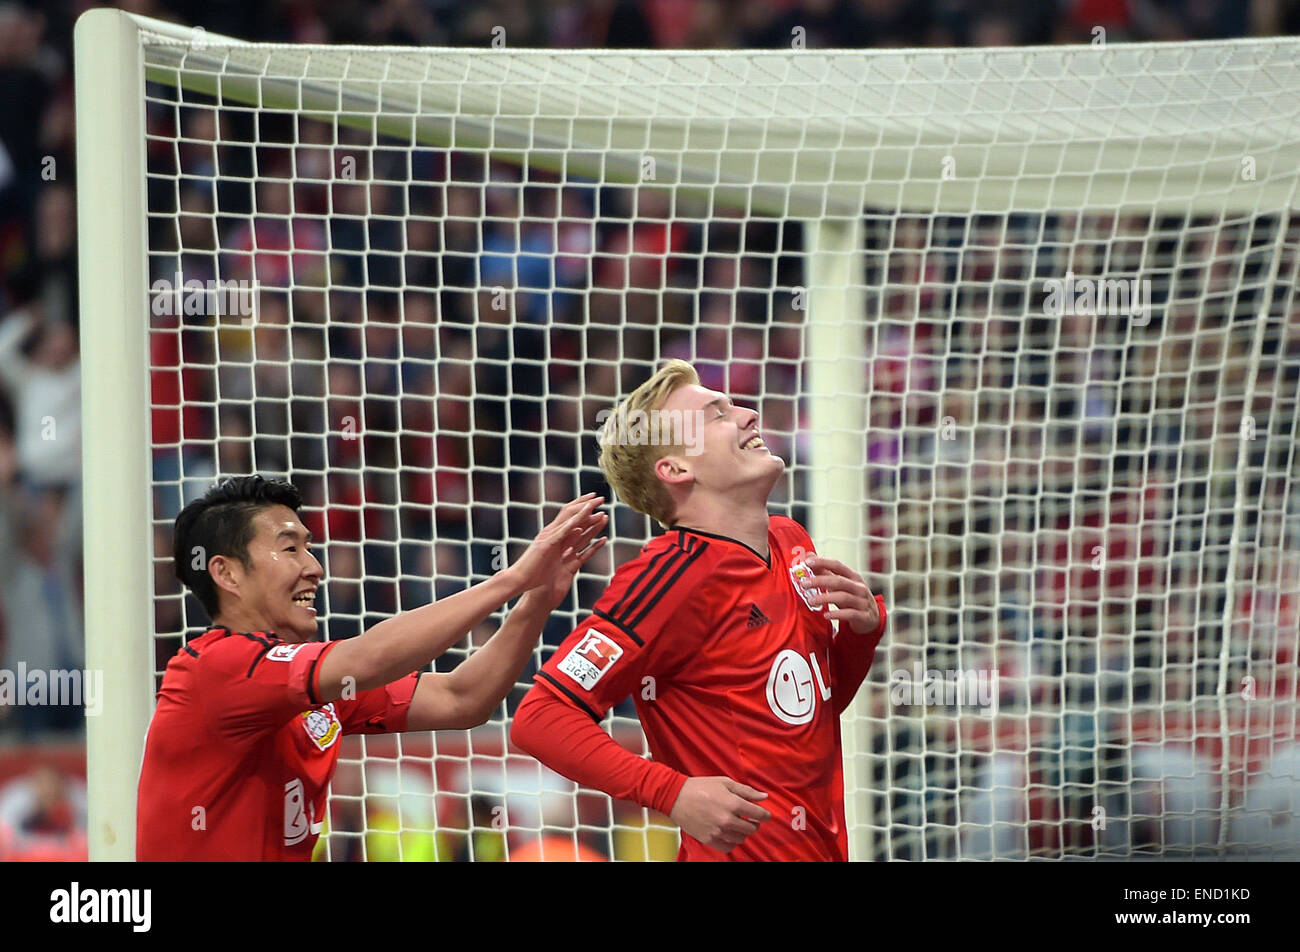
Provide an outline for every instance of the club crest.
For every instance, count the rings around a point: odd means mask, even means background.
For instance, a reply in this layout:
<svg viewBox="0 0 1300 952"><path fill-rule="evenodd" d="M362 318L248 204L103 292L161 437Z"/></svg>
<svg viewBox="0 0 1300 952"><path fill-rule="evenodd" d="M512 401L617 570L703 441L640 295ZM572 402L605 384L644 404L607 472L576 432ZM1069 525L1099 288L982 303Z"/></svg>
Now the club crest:
<svg viewBox="0 0 1300 952"><path fill-rule="evenodd" d="M812 577L814 573L808 567L805 559L801 557L790 564L789 571L793 587L808 608L813 611L819 612L824 609L825 605L815 605L811 603L811 598L815 595L823 594L823 590L815 586L806 588L802 584L803 579Z"/></svg>

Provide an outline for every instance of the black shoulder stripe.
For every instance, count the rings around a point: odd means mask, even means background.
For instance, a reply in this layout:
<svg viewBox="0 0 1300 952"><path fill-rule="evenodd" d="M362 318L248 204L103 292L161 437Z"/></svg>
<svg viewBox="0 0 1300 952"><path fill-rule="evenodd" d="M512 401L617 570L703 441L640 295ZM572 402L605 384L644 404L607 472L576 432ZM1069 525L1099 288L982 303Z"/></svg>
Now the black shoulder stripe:
<svg viewBox="0 0 1300 952"><path fill-rule="evenodd" d="M650 595L660 583L664 576L689 557L685 550L673 547L668 550L669 555L652 578L642 586L640 592L620 611L618 604L609 612L613 617L622 621L630 627L636 627L628 619L648 595ZM626 601L627 595L620 601Z"/></svg>
<svg viewBox="0 0 1300 952"><path fill-rule="evenodd" d="M315 672L320 660L326 652L322 651L313 659L307 673L306 684L306 693L313 706L318 706L322 703L314 688Z"/></svg>
<svg viewBox="0 0 1300 952"><path fill-rule="evenodd" d="M240 636L257 642L269 650L273 646L278 643L279 639L270 639L262 637L258 634L241 632Z"/></svg>
<svg viewBox="0 0 1300 952"><path fill-rule="evenodd" d="M253 661L247 673L246 677L251 678L257 666L269 651L279 641L265 638L253 633L239 632L240 636L256 642L264 646Z"/></svg>
<svg viewBox="0 0 1300 952"><path fill-rule="evenodd" d="M266 645L258 654L253 661L247 673L246 677L251 678L257 666L265 657L271 648L271 645Z"/></svg>
<svg viewBox="0 0 1300 952"><path fill-rule="evenodd" d="M597 722L598 724L601 719L585 702L570 690L560 683L546 671L539 671L537 677L542 678L552 685Z"/></svg>
<svg viewBox="0 0 1300 952"><path fill-rule="evenodd" d="M189 644L183 646L183 650L185 651L195 658L199 658L200 656L198 652L194 650Z"/></svg>
<svg viewBox="0 0 1300 952"><path fill-rule="evenodd" d="M677 549L669 546L651 558L647 565L630 584L622 597L610 610L610 615L617 616L622 613L624 604L628 598L632 596L639 586L656 568L660 561L671 556Z"/></svg>
<svg viewBox="0 0 1300 952"><path fill-rule="evenodd" d="M645 642L631 629L617 619L612 617L601 609L593 609L592 614L612 624L616 627L639 647L643 647Z"/></svg>
<svg viewBox="0 0 1300 952"><path fill-rule="evenodd" d="M708 543L702 543L682 561L674 574L663 583L635 617L628 620L627 625L633 628L640 623L694 562L700 558L708 547Z"/></svg>

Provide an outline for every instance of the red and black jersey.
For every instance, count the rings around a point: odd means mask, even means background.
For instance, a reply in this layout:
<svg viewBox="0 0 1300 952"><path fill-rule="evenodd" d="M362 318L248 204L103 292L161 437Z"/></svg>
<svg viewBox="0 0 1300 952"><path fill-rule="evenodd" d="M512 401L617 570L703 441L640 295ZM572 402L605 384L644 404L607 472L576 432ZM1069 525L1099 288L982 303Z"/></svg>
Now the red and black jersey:
<svg viewBox="0 0 1300 952"><path fill-rule="evenodd" d="M812 607L798 580L809 573L804 560L815 550L805 530L791 519L773 516L769 522L769 555L766 559L739 541L677 526L646 545L639 557L619 569L589 618L572 633L539 672L536 682L600 721L612 706L632 695L653 759L690 776L726 775L770 795L760 804L773 815L743 845L724 855L683 834L679 859L843 860L847 858L839 715L863 680L879 635L859 636L847 629L837 637L823 607ZM855 640L862 650L843 650L842 639ZM884 604L878 596L883 629Z"/></svg>
<svg viewBox="0 0 1300 952"><path fill-rule="evenodd" d="M266 633L240 633L217 627L186 645L167 665L147 737L138 793L137 859L143 861L202 860L206 861L309 860L324 818L328 785L337 765L341 735L403 731L419 674L413 674L380 688L356 692L355 698L320 703L319 663L338 642L289 643Z"/></svg>

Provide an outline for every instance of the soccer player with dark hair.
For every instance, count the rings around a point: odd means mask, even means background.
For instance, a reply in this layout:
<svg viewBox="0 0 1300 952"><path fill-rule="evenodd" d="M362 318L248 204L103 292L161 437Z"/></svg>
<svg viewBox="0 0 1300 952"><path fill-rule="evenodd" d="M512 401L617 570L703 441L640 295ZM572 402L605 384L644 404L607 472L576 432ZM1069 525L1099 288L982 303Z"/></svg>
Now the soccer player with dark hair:
<svg viewBox="0 0 1300 952"><path fill-rule="evenodd" d="M668 529L618 570L592 611L543 667L514 717L512 741L569 779L667 814L682 830L678 860L848 860L839 720L869 670L886 622L885 604L850 567L817 554L806 530L792 519L768 514L766 502L785 465L762 443L756 412L734 405L724 394L702 387L694 368L680 360L669 362L630 395L604 422L599 465L620 499ZM653 758L649 761L624 749L598 726L608 709L631 694Z"/></svg>
<svg viewBox="0 0 1300 952"><path fill-rule="evenodd" d="M608 518L595 509L604 500L590 493L564 506L515 563L465 591L389 618L352 639L317 642L316 596L324 571L311 550L311 536L298 517L301 495L289 482L245 476L226 479L183 509L175 521L174 554L177 576L195 593L212 619L212 629L186 644L167 666L148 733L138 793L137 860L309 860L324 819L328 784L338 763L340 735L470 728L484 723L516 682L551 611L568 595L575 573L606 541L596 535ZM418 673L506 602L523 596L490 641L449 673Z"/></svg>

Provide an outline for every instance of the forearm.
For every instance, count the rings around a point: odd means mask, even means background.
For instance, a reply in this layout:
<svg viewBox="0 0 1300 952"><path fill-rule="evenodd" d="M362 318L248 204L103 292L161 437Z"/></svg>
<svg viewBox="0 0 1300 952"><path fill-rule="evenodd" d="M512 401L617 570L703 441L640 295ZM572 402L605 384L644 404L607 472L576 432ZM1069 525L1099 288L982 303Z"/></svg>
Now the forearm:
<svg viewBox="0 0 1300 952"><path fill-rule="evenodd" d="M17 530L18 518L16 511L17 495L9 485L0 480L0 578L13 578L19 557L21 541Z"/></svg>
<svg viewBox="0 0 1300 952"><path fill-rule="evenodd" d="M668 816L687 779L686 775L666 765L643 758L622 747L585 713L564 702L539 684L533 688L520 705L512 724L511 739L514 744L554 771L584 786L601 791L617 799L629 800Z"/></svg>
<svg viewBox="0 0 1300 952"><path fill-rule="evenodd" d="M854 632L850 626L841 621L840 630L833 642L831 652L831 667L836 715L842 713L849 705L869 671L874 659L875 651L884 634L887 620L886 607L882 596L876 595L875 599L880 613L880 621L876 631L864 636Z"/></svg>
<svg viewBox="0 0 1300 952"><path fill-rule="evenodd" d="M24 361L19 348L35 323L31 314L26 311L19 311L11 314L0 323L0 381L11 387L17 385L23 373Z"/></svg>
<svg viewBox="0 0 1300 952"><path fill-rule="evenodd" d="M457 706L475 723L484 723L515 684L532 654L550 612L540 592L534 590L526 593L494 635L447 676L447 686L457 699Z"/></svg>
<svg viewBox="0 0 1300 952"><path fill-rule="evenodd" d="M322 693L326 692L326 680L336 674L340 677L353 676L358 690L381 686L424 667L465 637L468 632L520 592L513 574L502 572L464 591L419 608L396 615L376 625L357 638L343 642L326 657L322 671Z"/></svg>

